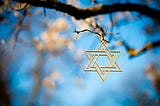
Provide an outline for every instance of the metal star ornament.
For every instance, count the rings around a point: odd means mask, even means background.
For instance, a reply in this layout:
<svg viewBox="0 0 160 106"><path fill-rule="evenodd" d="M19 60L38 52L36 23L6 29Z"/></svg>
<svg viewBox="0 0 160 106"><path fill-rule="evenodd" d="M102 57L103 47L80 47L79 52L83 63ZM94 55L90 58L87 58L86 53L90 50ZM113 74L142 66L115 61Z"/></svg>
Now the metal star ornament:
<svg viewBox="0 0 160 106"><path fill-rule="evenodd" d="M109 50L105 42L103 41L102 41L97 50L86 50L85 52L89 60L89 62L85 68L84 70L90 72L97 72L101 79L104 81L107 77L110 72L122 72L121 68L120 67L117 62L118 59L120 55L120 51L118 50ZM98 58L102 58L100 57L105 56L109 61L109 63L105 66L99 65L101 64L97 62ZM106 62L107 64L107 61Z"/></svg>

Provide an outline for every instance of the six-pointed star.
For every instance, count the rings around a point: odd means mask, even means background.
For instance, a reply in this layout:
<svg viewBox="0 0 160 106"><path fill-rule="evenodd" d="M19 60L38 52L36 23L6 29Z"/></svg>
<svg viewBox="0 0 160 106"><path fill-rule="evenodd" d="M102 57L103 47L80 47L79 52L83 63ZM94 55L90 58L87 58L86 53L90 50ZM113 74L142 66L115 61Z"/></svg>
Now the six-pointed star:
<svg viewBox="0 0 160 106"><path fill-rule="evenodd" d="M87 65L84 70L87 71L96 71L99 75L103 81L105 80L110 72L122 72L122 71L118 64L116 63L118 62L116 62L120 55L120 51L118 50L108 50L108 49L104 42L101 42L100 47L99 45L98 50L86 50L85 52L87 56L90 60L88 64ZM97 61L100 56L106 56L109 60L109 62L107 66L100 66L98 62L99 61Z"/></svg>

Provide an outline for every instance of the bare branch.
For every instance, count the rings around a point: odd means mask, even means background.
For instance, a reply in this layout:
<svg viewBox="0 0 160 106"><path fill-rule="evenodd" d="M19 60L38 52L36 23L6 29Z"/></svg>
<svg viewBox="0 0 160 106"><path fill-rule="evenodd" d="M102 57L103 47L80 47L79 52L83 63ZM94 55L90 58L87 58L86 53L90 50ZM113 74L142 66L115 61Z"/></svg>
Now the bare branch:
<svg viewBox="0 0 160 106"><path fill-rule="evenodd" d="M116 12L117 12L134 11L147 16L151 17L151 18L159 20L160 18L160 11L152 8L148 7L145 5L130 3L117 4L109 5L100 5L96 7L82 8L78 8L74 6L67 4L61 2L57 0L12 0L21 3L27 3L31 5L39 7L43 7L52 9L56 9L56 10L61 12L66 13L76 18L77 19L84 19L89 17L98 15L102 14L106 14Z"/></svg>
<svg viewBox="0 0 160 106"><path fill-rule="evenodd" d="M145 52L150 49L155 48L160 46L160 40L157 41L148 43L142 48L138 50L134 50L136 49L130 47L125 41L122 41L122 44L128 52L131 58L132 57L137 56Z"/></svg>
<svg viewBox="0 0 160 106"><path fill-rule="evenodd" d="M98 32L92 31L88 29L86 29L78 31L77 32L76 28L74 32L78 34L82 32L88 32L98 35L100 37L101 36Z"/></svg>

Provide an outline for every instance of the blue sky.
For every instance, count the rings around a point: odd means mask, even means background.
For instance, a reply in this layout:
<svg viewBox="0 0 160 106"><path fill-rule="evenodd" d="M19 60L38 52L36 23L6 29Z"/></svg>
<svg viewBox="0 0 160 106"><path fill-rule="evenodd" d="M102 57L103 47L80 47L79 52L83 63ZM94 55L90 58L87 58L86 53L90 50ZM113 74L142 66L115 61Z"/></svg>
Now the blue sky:
<svg viewBox="0 0 160 106"><path fill-rule="evenodd" d="M50 76L53 72L58 71L61 75L61 79L52 82L55 83L55 90L50 92L49 89L42 86L41 92L39 93L37 105L46 105L53 106L62 105L71 106L69 105L78 106L98 106L96 105L122 106L127 105L134 106L139 104L138 100L135 99L134 94L139 92L142 93L148 91L151 98L158 98L155 90L152 86L150 80L148 80L145 74L146 67L151 63L159 64L160 62L159 48L152 50L150 50L143 54L134 58L130 59L128 54L122 45L115 50L121 50L121 55L119 58L118 62L124 72L118 73L110 73L107 79L103 82L100 78L96 72L84 72L84 68L88 61L88 59L83 51L97 49L101 41L94 34L88 33L82 33L80 38L74 41L74 45L77 49L82 51L81 57L83 61L80 63L75 63L74 58L78 56L76 51L72 51L67 48L61 54L57 55L52 55L48 52L44 54L44 59L42 69L42 80ZM31 72L36 64L39 60L39 52L33 47L18 43L16 47L13 51L14 59L9 65L11 84L10 88L14 95L13 101L15 106L24 105L24 103L28 103L32 95L31 93L34 87L35 82L33 73ZM148 42L152 40L159 39L159 37L151 37L149 40L148 37L144 31L144 26L152 21L151 19L144 17L141 19L130 22L124 25L118 27L114 27L114 32L117 33L118 32L121 39L125 40L130 45L138 49L142 47ZM41 34L47 30L44 26L43 28L40 23L46 20L52 20L53 22L60 17L65 18L70 24L70 28L60 34L68 38L73 40L75 34L73 33L74 29L77 29L78 24L75 24L72 20L70 16L61 13L53 10L46 9L47 13L47 17L43 15L43 11L40 15L34 15L30 17L25 18L26 23L29 19L31 22L32 33L22 31L19 38L39 38ZM1 34L1 38L7 38L7 33L11 26L9 25L0 24ZM108 15L104 15L104 20L100 23L104 25L109 22ZM82 6L86 7L90 5L86 0L82 0ZM49 96L48 102L44 102L44 98ZM35 8L32 13L34 13L39 8ZM11 22L16 21L16 18L12 21L11 17ZM81 82L77 84L77 80Z"/></svg>

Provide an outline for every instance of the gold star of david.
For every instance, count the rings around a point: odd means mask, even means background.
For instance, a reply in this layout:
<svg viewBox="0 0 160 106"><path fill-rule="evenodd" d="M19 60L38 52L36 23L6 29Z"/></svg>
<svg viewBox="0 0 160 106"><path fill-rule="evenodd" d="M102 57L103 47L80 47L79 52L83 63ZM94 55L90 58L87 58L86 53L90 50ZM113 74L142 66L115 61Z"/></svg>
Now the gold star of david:
<svg viewBox="0 0 160 106"><path fill-rule="evenodd" d="M121 68L120 67L117 63L117 61L120 55L120 51L118 50L109 50L108 48L104 42L101 42L101 43L98 48L98 50L86 50L85 52L90 61L89 62L85 68L84 70L86 71L97 72L102 80L104 81L107 77L110 72L122 72ZM103 66L99 65L98 61L97 61L99 57L101 57L102 56L106 56L109 60L109 62L107 66Z"/></svg>

